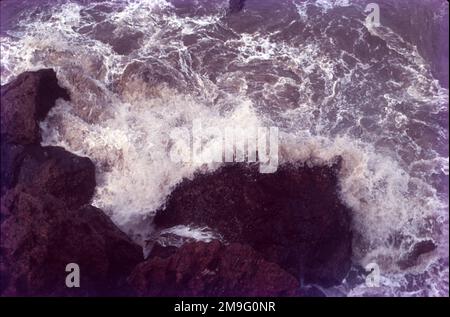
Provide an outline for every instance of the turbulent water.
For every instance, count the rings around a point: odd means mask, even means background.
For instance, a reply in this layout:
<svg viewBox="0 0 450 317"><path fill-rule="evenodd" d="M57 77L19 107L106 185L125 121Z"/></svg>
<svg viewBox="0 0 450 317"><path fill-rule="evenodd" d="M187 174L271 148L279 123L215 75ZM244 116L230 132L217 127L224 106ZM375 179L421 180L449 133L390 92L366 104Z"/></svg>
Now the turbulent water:
<svg viewBox="0 0 450 317"><path fill-rule="evenodd" d="M384 14L406 16L414 10L414 5L392 6L388 12L380 11L381 25L377 27L367 24L364 1L326 0L247 1L243 11L235 14L229 13L227 1L136 0L58 1L19 1L3 0L1 4L1 80L3 85L23 71L50 67L56 70L61 84L69 89L72 99L70 103L60 100L42 125L44 136L43 144L60 145L73 152L90 157L96 165L98 183L93 203L104 210L125 231L137 239L153 234L148 230L151 218L177 184L197 171L207 172L216 169L220 164L174 163L170 158L170 132L177 127L191 128L193 119L200 119L205 126L225 127L276 126L280 132L280 162L298 162L308 164L328 164L339 154L344 160L339 177L341 199L352 209L354 232L354 263L364 266L375 261L380 267L381 286L376 288L345 283L327 291L332 295L357 295L448 296L448 83L439 79L417 44L432 23L448 23L448 5L443 1L431 1L428 10L434 14L417 14L430 21L417 21L419 32L406 31L383 24ZM420 264L406 269L398 265L416 242L432 239L439 248L420 258ZM211 154L220 149L215 139L210 139L202 150ZM208 237L208 233L182 228L177 229L185 235Z"/></svg>

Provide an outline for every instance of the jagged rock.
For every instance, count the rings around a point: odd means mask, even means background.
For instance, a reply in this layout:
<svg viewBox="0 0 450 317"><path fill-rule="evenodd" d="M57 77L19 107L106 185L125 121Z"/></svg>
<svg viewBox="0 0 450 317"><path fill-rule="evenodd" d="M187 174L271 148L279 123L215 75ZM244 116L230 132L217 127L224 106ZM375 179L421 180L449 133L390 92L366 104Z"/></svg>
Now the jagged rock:
<svg viewBox="0 0 450 317"><path fill-rule="evenodd" d="M351 287L362 284L364 283L367 277L367 275L372 271L367 271L360 265L356 264L352 264L352 265L345 279L347 285Z"/></svg>
<svg viewBox="0 0 450 317"><path fill-rule="evenodd" d="M96 183L95 178L95 167L91 160L85 157L81 157L66 151L60 147L50 147L28 148L24 155L18 175L18 183L26 184L42 191L53 195L57 198L61 199L70 207L77 207L89 202L94 192Z"/></svg>
<svg viewBox="0 0 450 317"><path fill-rule="evenodd" d="M89 202L94 192L96 183L95 178L95 165L87 158L78 156L66 151L61 147L30 145L23 146L11 144L5 144L2 148L2 193L18 184L23 184L41 191L45 193L49 193L62 200L70 207L78 207Z"/></svg>
<svg viewBox="0 0 450 317"><path fill-rule="evenodd" d="M86 204L92 197L95 186L95 171L93 163L87 158L80 157L66 151L60 147L43 147L39 145L40 137L38 121L43 120L58 97L68 98L67 92L58 86L56 76L53 70L43 70L35 72L29 72L19 75L16 80L2 87L1 98L2 107L1 112L2 126L1 133L1 197L0 220L1 229L0 242L0 294L7 296L46 296L131 295L125 281L132 268L143 259L142 250L117 228L101 210ZM80 268L80 288L67 288L65 282L67 274L66 265L70 263L77 263Z"/></svg>
<svg viewBox="0 0 450 317"><path fill-rule="evenodd" d="M187 243L171 254L167 254L163 257L154 256L136 266L128 280L130 284L138 295L143 296L271 296L294 295L298 291L299 285L297 280L290 274L286 272L277 265L264 260L262 256L247 245L235 243L224 245L216 239L209 243L201 242Z"/></svg>
<svg viewBox="0 0 450 317"><path fill-rule="evenodd" d="M263 255L268 261L276 263L299 279L307 283L316 283L323 286L339 284L348 272L351 262L351 246L352 234L350 226L350 211L340 201L337 193L338 189L336 172L339 167L338 163L332 167L282 166L274 174L260 174L256 166L248 167L237 165L229 165L211 174L198 175L192 180L185 180L171 194L164 209L159 210L155 218L155 223L161 228L165 228L180 225L207 226L222 235L226 241L248 244Z"/></svg>
<svg viewBox="0 0 450 317"><path fill-rule="evenodd" d="M61 98L68 100L69 98L67 91L59 86L57 81L56 74L52 69L45 69L34 72L26 72L21 74L13 81L1 87L1 102L2 100L1 113L2 124L1 127L1 139L3 144L4 142L22 144L36 144L40 142L41 138L38 122L44 119L48 112L54 105L56 99Z"/></svg>
<svg viewBox="0 0 450 317"><path fill-rule="evenodd" d="M2 196L0 213L1 219L1 227L0 294L7 296L51 296L124 295L131 294L124 285L125 278L134 266L143 259L141 249L129 240L127 236L114 226L110 219L100 210L94 207L87 205L77 209L68 209L63 202L50 195L19 185ZM66 288L65 281L67 273L65 269L68 263L77 263L80 268L80 288Z"/></svg>
<svg viewBox="0 0 450 317"><path fill-rule="evenodd" d="M157 242L155 242L151 250L150 256L153 257L167 258L168 257L174 254L178 249L178 247L174 246L164 246Z"/></svg>
<svg viewBox="0 0 450 317"><path fill-rule="evenodd" d="M49 193L62 200L70 207L78 207L86 203L91 199L95 186L95 169L93 163L87 158L83 158L70 153L59 147L42 147L38 144L41 138L38 121L43 120L58 97L69 99L68 93L63 88L59 87L55 72L51 69L46 69L33 72L27 72L20 75L12 82L2 86L1 100L2 104L1 113L2 124L1 147L1 194L19 183L35 188L45 193Z"/></svg>

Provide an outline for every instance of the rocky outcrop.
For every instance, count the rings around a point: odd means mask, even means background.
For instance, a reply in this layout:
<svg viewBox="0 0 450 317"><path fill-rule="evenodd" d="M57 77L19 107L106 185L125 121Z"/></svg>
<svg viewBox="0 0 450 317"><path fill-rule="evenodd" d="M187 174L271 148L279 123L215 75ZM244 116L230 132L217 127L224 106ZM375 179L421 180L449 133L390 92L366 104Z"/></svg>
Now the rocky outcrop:
<svg viewBox="0 0 450 317"><path fill-rule="evenodd" d="M91 160L70 153L59 147L40 147L41 134L39 126L39 121L43 120L58 98L70 99L67 91L58 85L56 74L52 69L46 69L33 72L27 72L18 76L16 80L1 87L1 118L2 122L1 139L1 194L17 185L22 184L53 195L57 198L64 200L69 207L78 207L89 202L93 194L95 186L95 168Z"/></svg>
<svg viewBox="0 0 450 317"><path fill-rule="evenodd" d="M0 293L7 296L54 296L68 295L72 296L105 295L130 295L129 291L126 287L125 278L131 270L142 258L141 249L132 243L125 234L121 232L101 210L88 205L75 209L69 209L63 201L45 193L19 185L2 196L1 203L1 257L0 266L1 286ZM80 268L80 288L68 288L65 284L67 273L65 269L68 263L77 263Z"/></svg>
<svg viewBox="0 0 450 317"><path fill-rule="evenodd" d="M266 260L278 264L298 279L307 283L316 283L323 286L339 284L348 272L351 261L351 245L350 212L341 202L337 194L337 178L336 173L339 168L339 161L333 167L282 166L274 174L260 174L256 167L235 166L227 166L214 173L206 175L198 175L192 180L187 180L174 190L167 202L166 207L158 212L154 221L159 227L164 228L180 225L207 226L221 235L228 242L247 244L263 255Z"/></svg>
<svg viewBox="0 0 450 317"><path fill-rule="evenodd" d="M236 243L225 245L214 239L211 243L195 242L185 244L171 254L166 254L162 257L154 255L148 260L138 265L133 271L129 279L131 285L138 295L145 296L275 296L296 295L300 284L293 276L282 269L276 264L267 261L257 252L247 245Z"/></svg>
<svg viewBox="0 0 450 317"><path fill-rule="evenodd" d="M148 259L143 261L142 250L117 228L102 211L88 204L95 189L95 172L93 163L88 159L70 153L59 147L43 147L39 144L40 136L38 121L43 119L58 97L68 97L67 92L58 86L55 72L47 70L22 74L14 82L2 87L2 132L1 136L2 180L0 218L1 232L0 255L0 294L11 296L88 296L119 295L160 296L174 295L193 296L324 296L320 289L313 287L303 287L304 283L315 283L325 286L340 283L350 267L351 239L349 212L341 203L337 195L337 172L340 165L318 167L296 166L281 166L275 174L260 174L257 166L231 165L207 175L198 175L192 180L186 180L172 192L165 208L158 211L155 220L159 231L178 225L208 227L218 234L212 242L189 242L174 246L155 245ZM80 268L80 288L65 287L66 267L70 263L77 263ZM15 125L30 125L30 130L19 128Z"/></svg>
<svg viewBox="0 0 450 317"><path fill-rule="evenodd" d="M45 69L35 72L26 72L21 74L13 81L1 87L1 117L2 121L1 130L1 138L3 142L18 144L39 144L41 137L38 122L44 119L50 109L54 104L57 98L61 98L69 100L69 96L66 90L62 88L58 85L55 72L51 69Z"/></svg>
<svg viewBox="0 0 450 317"><path fill-rule="evenodd" d="M87 158L78 156L64 150L63 148L50 146L46 147L42 147L38 145L25 145L5 144L2 148L2 186L2 192L15 186L21 184L34 188L45 193L49 193L60 199L64 200L67 205L71 207L78 207L89 202L94 192L95 186L95 168L93 163Z"/></svg>
<svg viewBox="0 0 450 317"><path fill-rule="evenodd" d="M87 204L91 200L95 186L95 167L89 159L72 154L59 147L43 147L39 144L41 137L38 121L43 120L59 96L68 100L68 93L58 85L54 70L43 70L35 72L29 72L19 75L16 80L1 87L1 117L2 121L1 140L1 198L0 221L1 226L0 247L0 294L8 296L46 296L131 295L125 281L132 268L143 259L142 250L114 225L102 211ZM68 288L65 284L67 273L65 269L68 263L77 263L80 269L80 288Z"/></svg>

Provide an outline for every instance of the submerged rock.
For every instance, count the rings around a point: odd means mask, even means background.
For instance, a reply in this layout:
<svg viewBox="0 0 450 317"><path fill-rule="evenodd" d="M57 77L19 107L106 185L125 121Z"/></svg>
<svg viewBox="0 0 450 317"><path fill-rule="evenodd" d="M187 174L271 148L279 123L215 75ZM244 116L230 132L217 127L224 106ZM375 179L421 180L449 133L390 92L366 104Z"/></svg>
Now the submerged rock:
<svg viewBox="0 0 450 317"><path fill-rule="evenodd" d="M414 245L409 253L405 254L404 258L399 261L398 262L399 267L402 269L406 269L408 268L416 265L420 256L429 253L433 251L437 248L436 244L431 240L424 240L414 244Z"/></svg>
<svg viewBox="0 0 450 317"><path fill-rule="evenodd" d="M156 255L135 267L129 278L129 283L139 296L144 296L280 296L295 295L299 287L299 283L293 276L282 269L276 264L268 262L257 252L247 245L236 243L224 245L216 239L209 243L201 242L188 243L176 250L171 250L172 254L165 254L161 257Z"/></svg>
<svg viewBox="0 0 450 317"><path fill-rule="evenodd" d="M155 97L160 95L162 87L168 87L171 89L180 89L184 84L184 78L181 72L175 72L156 58L145 62L134 61L127 65L122 74L119 80L115 82L115 89L124 101L129 102L140 100L144 100Z"/></svg>
<svg viewBox="0 0 450 317"><path fill-rule="evenodd" d="M157 212L155 222L161 229L178 225L207 226L223 236L226 241L247 244L263 255L266 260L276 263L302 281L327 286L339 284L347 274L351 263L351 247L352 233L350 225L350 210L342 204L338 196L337 172L339 163L332 167L282 166L274 174L260 174L255 166L247 167L237 165L227 166L211 174L197 176L192 180L186 180L174 190L168 200L165 208Z"/></svg>

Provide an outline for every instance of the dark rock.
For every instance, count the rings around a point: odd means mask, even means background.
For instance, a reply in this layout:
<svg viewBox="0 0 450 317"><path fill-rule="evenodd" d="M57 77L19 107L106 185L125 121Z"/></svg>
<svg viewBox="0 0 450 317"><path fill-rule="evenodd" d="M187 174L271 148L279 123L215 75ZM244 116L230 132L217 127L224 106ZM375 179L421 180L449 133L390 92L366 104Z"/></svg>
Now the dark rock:
<svg viewBox="0 0 450 317"><path fill-rule="evenodd" d="M398 262L399 267L402 269L406 269L413 266L417 264L417 259L418 261L419 257L427 253L434 251L436 247L435 243L431 240L425 240L417 243L412 247L411 251L407 254L406 254L404 258Z"/></svg>
<svg viewBox="0 0 450 317"><path fill-rule="evenodd" d="M70 207L78 207L89 202L94 192L96 183L95 178L95 167L89 158L81 157L66 151L62 147L27 147L22 160L17 179L18 183L33 187L62 200Z"/></svg>
<svg viewBox="0 0 450 317"><path fill-rule="evenodd" d="M1 281L0 294L7 296L54 296L125 295L130 294L125 286L125 278L134 266L143 259L140 247L132 243L125 234L118 230L102 211L89 205L76 209L67 209L64 203L50 195L18 185L1 197L1 249L0 272ZM66 274L65 268L68 263L77 263L80 268L80 288L66 288L65 283Z"/></svg>
<svg viewBox="0 0 450 317"><path fill-rule="evenodd" d="M355 287L356 286L364 283L366 279L367 275L371 272L368 272L361 266L353 263L345 279L347 284L351 287Z"/></svg>
<svg viewBox="0 0 450 317"><path fill-rule="evenodd" d="M6 190L12 188L17 182L17 178L21 163L23 158L23 154L25 150L25 146L22 145L5 143L2 142L0 147L1 151L1 161L0 168L1 174L0 173L1 192L2 196Z"/></svg>
<svg viewBox="0 0 450 317"><path fill-rule="evenodd" d="M87 158L78 156L66 151L60 147L42 147L38 145L28 145L24 146L12 144L2 144L2 162L1 175L2 193L18 184L23 184L54 196L61 199L70 207L78 207L89 202L94 192L96 183L95 178L95 165Z"/></svg>
<svg viewBox="0 0 450 317"><path fill-rule="evenodd" d="M173 191L164 209L157 212L155 223L161 228L181 225L208 226L223 236L226 241L248 244L263 255L268 261L276 263L305 283L316 283L323 286L339 284L346 275L350 267L352 233L350 226L350 212L339 199L337 192L338 187L336 173L339 163L332 167L281 166L274 174L260 174L256 166L248 167L229 165L211 174L197 176L192 180L186 180Z"/></svg>
<svg viewBox="0 0 450 317"><path fill-rule="evenodd" d="M296 279L291 275L283 270L276 264L264 260L262 256L247 245L233 243L229 245L223 245L217 239L209 243L201 242L186 243L170 256L163 258L155 256L136 266L128 280L130 284L139 296L268 296L293 295L297 292L299 285Z"/></svg>
<svg viewBox="0 0 450 317"><path fill-rule="evenodd" d="M1 194L20 183L62 199L69 207L74 208L89 202L93 194L95 186L95 169L93 163L87 158L83 158L70 153L59 147L42 147L38 144L41 139L38 121L43 120L58 97L69 99L67 92L62 88L58 84L55 72L51 69L45 69L40 71L23 73L10 83L2 86L1 97L1 116L2 122L1 131Z"/></svg>
<svg viewBox="0 0 450 317"><path fill-rule="evenodd" d="M2 122L1 129L1 139L3 144L4 142L22 144L36 144L40 142L41 138L38 122L44 119L48 112L54 105L56 99L60 98L69 99L67 91L59 86L55 72L51 69L45 69L34 72L26 72L21 74L13 81L1 87L1 118Z"/></svg>
<svg viewBox="0 0 450 317"><path fill-rule="evenodd" d="M236 13L242 11L245 5L245 1L247 0L229 0L229 5L228 12L231 14Z"/></svg>
<svg viewBox="0 0 450 317"><path fill-rule="evenodd" d="M152 246L152 248L150 254L151 257L154 257L167 258L174 254L178 249L178 247L172 246L164 246L157 242Z"/></svg>
<svg viewBox="0 0 450 317"><path fill-rule="evenodd" d="M14 81L2 87L1 98L2 105L1 112L1 195L0 222L1 226L0 247L0 294L7 296L58 296L131 295L126 283L126 278L137 263L143 260L142 250L120 231L102 211L89 205L85 205L92 197L95 186L95 169L91 160L70 153L59 147L43 147L39 145L41 137L38 122L44 119L58 97L68 98L67 92L58 86L56 76L52 69L23 73ZM80 268L80 288L67 288L64 283L68 273L65 266L70 263L77 263Z"/></svg>

